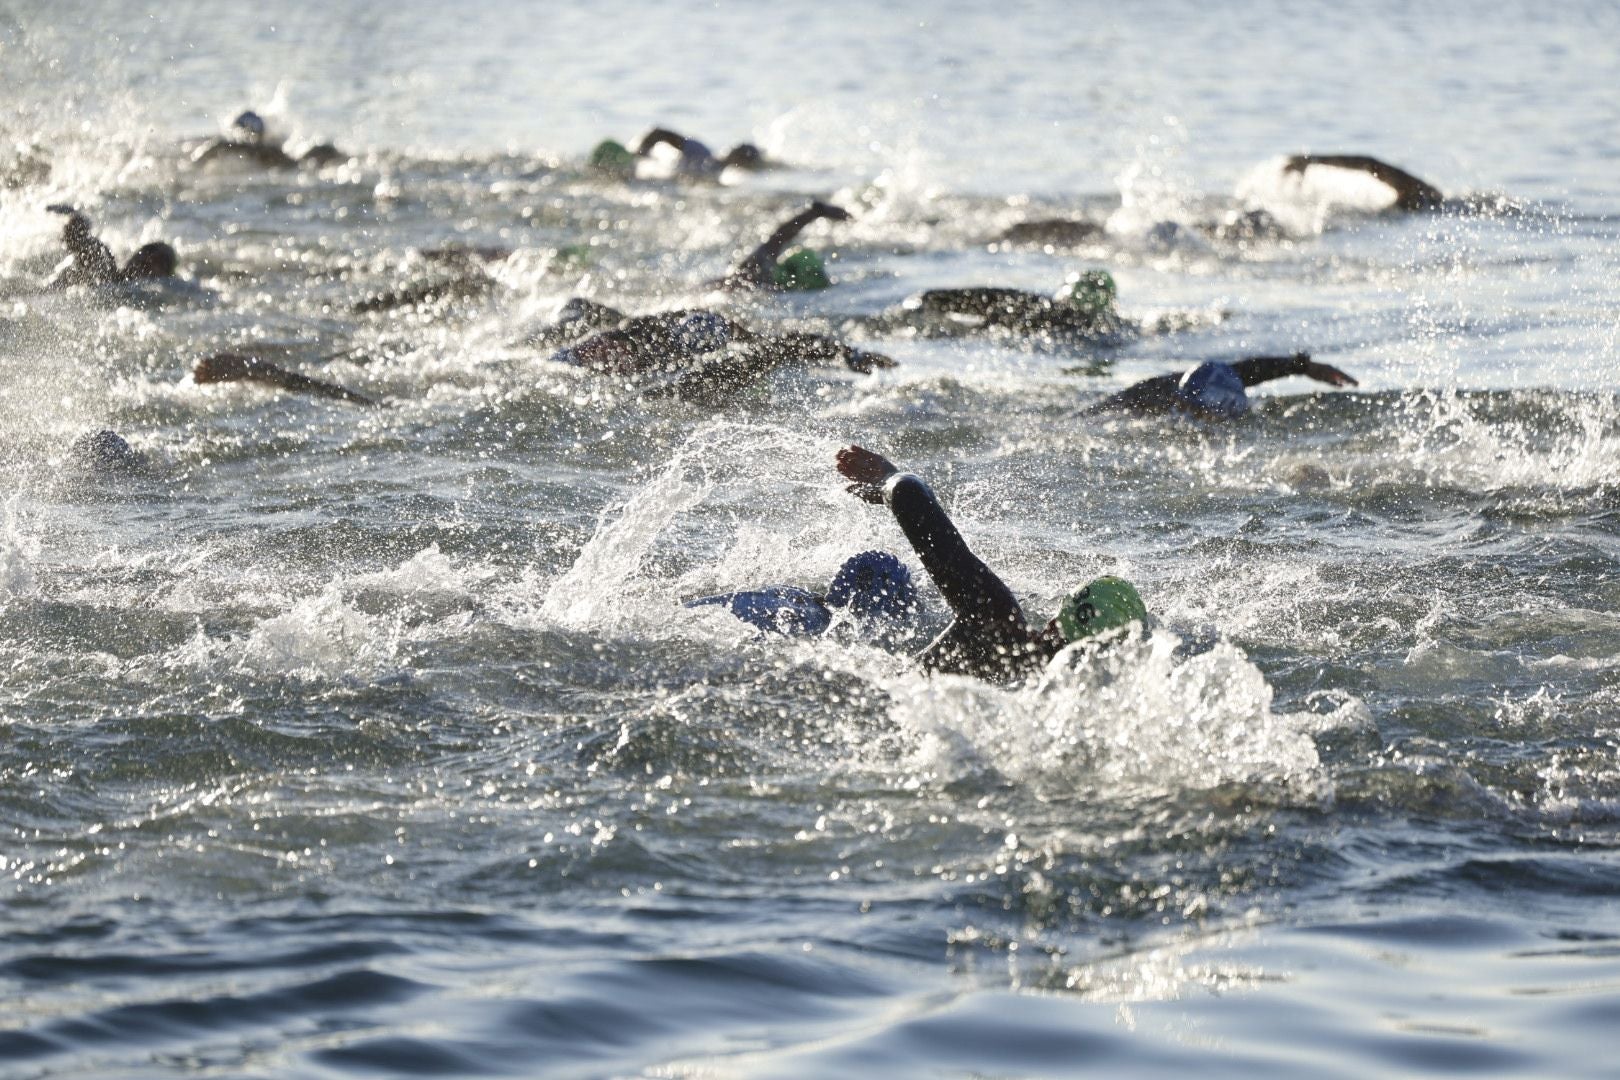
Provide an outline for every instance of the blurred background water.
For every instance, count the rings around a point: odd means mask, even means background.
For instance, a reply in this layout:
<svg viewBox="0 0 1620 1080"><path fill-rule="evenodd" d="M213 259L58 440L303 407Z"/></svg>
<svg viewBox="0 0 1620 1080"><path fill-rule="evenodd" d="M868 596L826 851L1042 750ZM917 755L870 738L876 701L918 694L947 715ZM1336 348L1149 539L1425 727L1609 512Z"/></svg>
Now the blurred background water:
<svg viewBox="0 0 1620 1080"><path fill-rule="evenodd" d="M1609 1075L1609 1024L1620 1018L1620 618L1620 412L1615 395L1620 12L1611 5L871 5L286 3L267 13L211 3L67 3L0 6L0 466L0 1070L9 1075L1157 1075ZM905 547L889 516L843 494L831 454L859 440L929 477L975 548L1037 613L1096 572L1130 575L1163 625L1152 637L1014 688L920 674L896 652L844 640L777 641L680 598L771 581L819 588L852 550ZM848 333L900 361L880 375L784 370L722 407L655 398L554 362L521 339L576 294L636 312L705 303L746 321ZM933 285L1000 284L1047 291L1089 266L1108 267L1141 334L1115 345L1059 346L862 332L859 321ZM1305 349L1358 377L1355 393L1273 383L1248 422L1227 428L1076 415L1103 392L1201 360ZM580 166L599 138L629 142L658 123L724 147L749 138L790 167L717 185L602 181ZM812 229L837 282L823 293L743 300L704 287L809 196L845 204L856 220ZM185 280L173 289L41 292L60 256L58 202L81 206L116 253L170 239ZM1390 216L1363 177L1281 174L1283 155L1372 152L1491 212ZM391 402L374 411L189 378L198 356L251 346ZM353 157L318 171L196 167L188 153L250 106L294 149L330 139ZM432 271L422 252L449 244L510 248L486 294L378 315L354 304ZM67 452L81 432L118 429L148 462L136 478L86 476ZM996 242L1013 223L1084 217L1103 231L1071 248ZM1282 229L1259 237L1209 235L1208 225L1263 207Z"/></svg>

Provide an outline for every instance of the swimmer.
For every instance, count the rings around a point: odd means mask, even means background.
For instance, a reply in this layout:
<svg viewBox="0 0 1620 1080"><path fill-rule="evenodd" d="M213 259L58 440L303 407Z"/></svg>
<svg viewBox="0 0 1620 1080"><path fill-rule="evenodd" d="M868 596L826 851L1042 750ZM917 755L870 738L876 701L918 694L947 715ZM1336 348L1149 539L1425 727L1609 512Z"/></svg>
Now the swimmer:
<svg viewBox="0 0 1620 1080"><path fill-rule="evenodd" d="M553 354L551 360L644 384L645 393L709 399L750 385L777 368L788 365L825 366L839 364L862 374L896 366L891 357L856 349L824 335L797 331L755 332L710 310L680 310L619 320L612 328L592 333ZM572 308L578 315L570 322L582 329L612 317L613 309L585 302Z"/></svg>
<svg viewBox="0 0 1620 1080"><path fill-rule="evenodd" d="M1391 188L1396 196L1390 208L1411 212L1440 210L1448 205L1439 189L1403 170L1373 157L1361 155L1322 155L1300 154L1289 157L1284 166L1284 173L1302 175L1309 166L1326 166L1363 172Z"/></svg>
<svg viewBox="0 0 1620 1080"><path fill-rule="evenodd" d="M1333 366L1312 361L1309 354L1302 352L1287 356L1257 356L1230 363L1208 361L1184 373L1175 373L1144 380L1083 410L1083 415L1117 411L1140 415L1178 413L1213 421L1234 419L1248 413L1250 405L1245 388L1296 374L1337 387L1358 385L1355 379Z"/></svg>
<svg viewBox="0 0 1620 1080"><path fill-rule="evenodd" d="M1118 577L1098 577L1066 596L1055 616L1040 629L1030 626L1009 588L969 548L923 479L900 470L880 454L853 444L837 452L837 471L852 483L848 490L867 501L887 505L955 617L951 625L917 657L926 670L1004 680L1036 672L1068 644L1086 640L1104 641L1136 623L1146 627L1148 613L1134 586Z"/></svg>
<svg viewBox="0 0 1620 1080"><path fill-rule="evenodd" d="M266 168L290 168L300 165L322 166L348 160L349 156L327 142L310 148L299 158L292 157L282 146L266 142L267 129L263 118L249 109L240 114L232 121L230 137L212 139L197 148L191 155L191 162L198 165L226 162L248 164Z"/></svg>
<svg viewBox="0 0 1620 1080"><path fill-rule="evenodd" d="M607 374L629 376L682 370L707 357L734 352L731 366L758 374L785 363L820 365L840 364L862 374L895 366L894 360L882 354L856 349L825 335L799 331L758 332L712 311L687 309L630 317L606 305L576 297L566 303L555 325L527 338L527 344L540 346L565 345L552 359Z"/></svg>
<svg viewBox="0 0 1620 1080"><path fill-rule="evenodd" d="M655 128L642 138L633 152L636 157L647 157L656 145L667 144L678 152L679 158L676 168L676 175L688 179L717 180L727 167L732 167L752 171L758 171L768 167L763 154L758 147L750 143L738 144L721 157L716 157L705 143L663 128ZM602 150L603 143L596 150Z"/></svg>
<svg viewBox="0 0 1620 1080"><path fill-rule="evenodd" d="M476 268L471 268L459 276L415 283L368 296L352 305L351 311L362 314L416 307L448 301L480 298L492 291L497 284L494 279Z"/></svg>
<svg viewBox="0 0 1620 1080"><path fill-rule="evenodd" d="M1068 247L1103 239L1106 235L1105 227L1095 222L1080 220L1056 219L1040 219L1013 225L993 239L992 243L1039 246Z"/></svg>
<svg viewBox="0 0 1620 1080"><path fill-rule="evenodd" d="M1093 221L1052 218L1019 223L1011 226L990 240L989 244L1051 248L1069 248L1109 242L1110 238L1106 227ZM1231 210L1217 218L1196 220L1189 227L1204 237L1243 246L1256 241L1285 239L1288 233L1274 216L1264 209ZM1159 248L1176 247L1182 240L1180 233L1188 227L1173 221L1161 221L1149 229L1145 237L1151 246Z"/></svg>
<svg viewBox="0 0 1620 1080"><path fill-rule="evenodd" d="M46 288L56 289L79 285L99 287L173 277L177 267L177 257L173 246L163 242L149 243L138 249L121 270L107 245L92 234L89 217L69 206L54 203L46 210L68 216L62 234L68 254L46 283Z"/></svg>
<svg viewBox="0 0 1620 1080"><path fill-rule="evenodd" d="M947 336L987 332L1011 335L1057 339L1094 338L1121 334L1135 328L1114 308L1118 289L1110 272L1096 268L1077 275L1053 296L1011 288L982 287L929 290L904 302L898 309L858 321L876 333L904 330Z"/></svg>
<svg viewBox="0 0 1620 1080"><path fill-rule="evenodd" d="M846 560L821 595L793 586L775 585L730 593L695 598L684 602L683 607L723 606L737 618L764 631L790 636L818 636L827 632L839 612L848 613L864 630L884 637L903 627L917 612L917 596L908 567L889 552L865 551Z"/></svg>
<svg viewBox="0 0 1620 1080"><path fill-rule="evenodd" d="M286 369L256 356L228 352L215 354L197 361L193 371L193 381L198 384L204 384L233 381L256 382L295 392L305 393L368 407L379 407L381 402L332 383L306 376Z"/></svg>
<svg viewBox="0 0 1620 1080"><path fill-rule="evenodd" d="M853 215L840 207L817 200L782 224L723 279L715 284L722 289L733 290L807 291L828 288L831 283L820 255L813 249L804 246L784 256L788 247L806 227L818 220L849 221Z"/></svg>

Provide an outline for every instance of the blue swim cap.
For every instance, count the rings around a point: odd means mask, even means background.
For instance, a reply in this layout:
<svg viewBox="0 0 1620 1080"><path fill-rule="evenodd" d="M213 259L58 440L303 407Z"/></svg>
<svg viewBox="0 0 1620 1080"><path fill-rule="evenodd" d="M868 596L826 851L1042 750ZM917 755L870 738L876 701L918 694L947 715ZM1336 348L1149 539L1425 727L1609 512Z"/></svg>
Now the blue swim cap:
<svg viewBox="0 0 1620 1080"><path fill-rule="evenodd" d="M724 318L712 312L695 312L684 317L675 327L674 336L679 347L683 352L695 354L711 352L724 347L730 342L732 334L730 326Z"/></svg>
<svg viewBox="0 0 1620 1080"><path fill-rule="evenodd" d="M871 550L853 556L844 563L828 586L826 602L829 607L845 607L858 618L903 618L916 608L917 595L909 570L898 558L887 552Z"/></svg>
<svg viewBox="0 0 1620 1080"><path fill-rule="evenodd" d="M1211 361L1199 365L1181 378L1176 394L1183 404L1197 413L1228 419L1244 415L1249 409L1249 403L1241 378L1229 364Z"/></svg>

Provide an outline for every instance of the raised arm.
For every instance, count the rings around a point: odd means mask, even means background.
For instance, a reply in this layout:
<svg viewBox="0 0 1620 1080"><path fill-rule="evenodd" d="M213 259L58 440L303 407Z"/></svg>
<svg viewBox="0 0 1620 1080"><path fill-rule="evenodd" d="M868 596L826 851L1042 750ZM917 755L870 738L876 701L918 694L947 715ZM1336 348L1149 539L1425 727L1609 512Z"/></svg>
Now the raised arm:
<svg viewBox="0 0 1620 1080"><path fill-rule="evenodd" d="M687 142L686 137L668 129L660 128L655 128L644 136L635 148L634 153L639 156L645 156L650 153L653 148L661 143L669 145L678 152L683 150Z"/></svg>
<svg viewBox="0 0 1620 1080"><path fill-rule="evenodd" d="M1411 211L1436 209L1444 203L1443 195L1437 188L1401 169L1374 157L1362 155L1319 155L1303 154L1290 157L1285 167L1287 171L1300 173L1313 164L1362 171L1394 189L1396 196L1394 207Z"/></svg>
<svg viewBox="0 0 1620 1080"><path fill-rule="evenodd" d="M749 257L747 262L762 262L771 266L805 228L819 219L846 221L851 219L852 215L842 208L816 199L808 207L781 224Z"/></svg>
<svg viewBox="0 0 1620 1080"><path fill-rule="evenodd" d="M369 407L379 406L378 401L332 383L299 374L257 357L234 353L218 353L198 361L193 372L193 380L198 384L229 381L253 381L295 392L300 392Z"/></svg>
<svg viewBox="0 0 1620 1080"><path fill-rule="evenodd" d="M1288 356L1263 356L1246 358L1230 365L1240 378L1245 388L1269 381L1295 375L1300 375L1334 386L1357 386L1357 381L1346 373L1330 365L1313 362L1308 353L1301 352Z"/></svg>
<svg viewBox="0 0 1620 1080"><path fill-rule="evenodd" d="M883 456L859 446L850 446L838 452L837 470L853 482L851 491L869 501L880 500L887 504L935 584L959 621L1022 629L1025 624L1021 607L1001 579L973 554L925 482L915 475L901 472Z"/></svg>

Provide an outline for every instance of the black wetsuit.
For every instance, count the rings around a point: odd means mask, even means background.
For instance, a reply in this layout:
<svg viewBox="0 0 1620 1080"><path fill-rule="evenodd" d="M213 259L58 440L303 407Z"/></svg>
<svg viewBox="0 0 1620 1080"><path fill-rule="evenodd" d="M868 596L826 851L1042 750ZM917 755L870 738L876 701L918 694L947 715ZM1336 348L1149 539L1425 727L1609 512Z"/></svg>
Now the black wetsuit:
<svg viewBox="0 0 1620 1080"><path fill-rule="evenodd" d="M1133 385L1087 408L1086 413L1113 411L1144 413L1163 413L1183 405L1178 388L1184 373L1173 373L1148 379ZM1308 375L1312 357L1305 352L1287 356L1268 356L1247 358L1229 364L1246 388L1293 375Z"/></svg>
<svg viewBox="0 0 1620 1080"><path fill-rule="evenodd" d="M1059 650L1061 642L1046 642L1031 630L1015 597L1001 579L974 555L926 483L914 474L900 473L890 477L883 486L884 499L955 617L953 623L917 657L928 670L1005 680L1039 668Z"/></svg>

